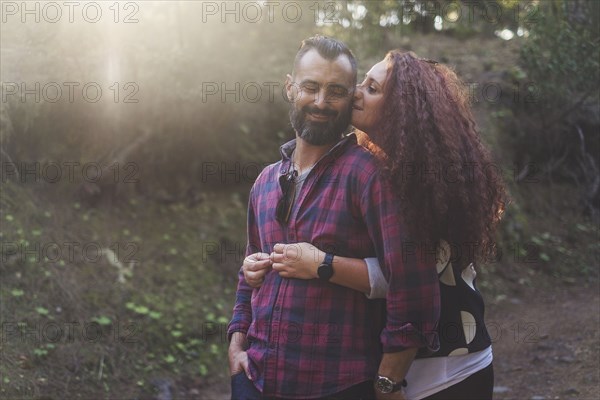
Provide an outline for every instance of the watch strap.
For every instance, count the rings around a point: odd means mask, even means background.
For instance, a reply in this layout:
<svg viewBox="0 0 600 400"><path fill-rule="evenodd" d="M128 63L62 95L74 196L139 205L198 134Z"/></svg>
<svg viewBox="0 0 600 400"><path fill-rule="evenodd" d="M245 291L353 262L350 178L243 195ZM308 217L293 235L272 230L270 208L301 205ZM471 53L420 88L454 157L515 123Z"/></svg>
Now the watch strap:
<svg viewBox="0 0 600 400"><path fill-rule="evenodd" d="M378 375L376 381L376 383L381 380L385 382L387 382L387 386L391 384L391 390L387 391L384 391L379 388L378 387L379 391L385 394L388 393L392 393L397 392L401 390L408 385L406 379L403 379L403 380L399 382L395 382L386 376ZM377 384L376 387L378 386Z"/></svg>
<svg viewBox="0 0 600 400"><path fill-rule="evenodd" d="M324 260L319 266L317 270L317 274L320 280L325 281L329 281L333 275L334 271L332 265L334 254L330 253L326 253Z"/></svg>

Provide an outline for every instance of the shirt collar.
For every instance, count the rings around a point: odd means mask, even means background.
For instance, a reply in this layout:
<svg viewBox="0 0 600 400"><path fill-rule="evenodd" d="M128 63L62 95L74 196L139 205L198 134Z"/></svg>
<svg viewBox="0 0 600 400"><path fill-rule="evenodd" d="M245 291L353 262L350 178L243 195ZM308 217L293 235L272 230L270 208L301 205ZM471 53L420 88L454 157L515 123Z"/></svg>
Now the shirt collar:
<svg viewBox="0 0 600 400"><path fill-rule="evenodd" d="M324 159L332 158L334 161L343 152L345 148L352 144L357 144L357 139L356 134L353 132L345 136L332 147L320 160L317 165ZM292 139L280 147L280 152L282 159L281 165L279 170L280 174L284 174L288 173L291 166L291 160L292 154L296 146L296 139Z"/></svg>

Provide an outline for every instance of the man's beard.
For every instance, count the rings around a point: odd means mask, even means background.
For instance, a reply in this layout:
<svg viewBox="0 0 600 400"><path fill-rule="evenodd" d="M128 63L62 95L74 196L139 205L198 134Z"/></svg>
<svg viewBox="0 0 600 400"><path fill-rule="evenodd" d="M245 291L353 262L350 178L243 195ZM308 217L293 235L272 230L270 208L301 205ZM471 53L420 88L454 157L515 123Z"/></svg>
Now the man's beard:
<svg viewBox="0 0 600 400"><path fill-rule="evenodd" d="M339 141L342 134L349 125L351 116L351 108L349 107L340 113L329 109L324 110L306 105L301 109L297 109L293 103L290 109L290 119L292 126L300 137L310 144L320 146L335 143ZM308 113L332 116L338 115L334 118L326 122L307 121L306 117Z"/></svg>

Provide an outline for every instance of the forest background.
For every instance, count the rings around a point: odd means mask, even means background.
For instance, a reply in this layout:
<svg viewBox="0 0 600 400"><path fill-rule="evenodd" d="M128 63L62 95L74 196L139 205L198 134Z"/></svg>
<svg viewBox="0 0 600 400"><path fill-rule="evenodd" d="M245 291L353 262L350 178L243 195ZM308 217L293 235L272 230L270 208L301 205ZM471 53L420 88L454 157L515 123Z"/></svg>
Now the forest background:
<svg viewBox="0 0 600 400"><path fill-rule="evenodd" d="M278 159L278 146L294 137L282 88L301 40L318 32L346 41L358 58L360 77L390 49L398 48L451 65L467 85L480 131L507 183L511 198L498 235L496 257L480 267L479 283L497 330L497 397L502 398L590 398L598 396L598 318L598 290L600 198L599 2L582 0L420 0L338 1L168 1L27 2L1 1L0 206L0 303L1 333L0 398L57 399L227 398L226 326L229 321L245 245L245 216L248 191L262 167ZM551 351L570 342L569 355L551 353L546 376L537 381L523 371L534 358L508 360L503 354ZM564 339L572 333L548 332L547 320L557 320L556 308L573 296L575 342ZM544 311L535 315L524 310L536 304Z"/></svg>

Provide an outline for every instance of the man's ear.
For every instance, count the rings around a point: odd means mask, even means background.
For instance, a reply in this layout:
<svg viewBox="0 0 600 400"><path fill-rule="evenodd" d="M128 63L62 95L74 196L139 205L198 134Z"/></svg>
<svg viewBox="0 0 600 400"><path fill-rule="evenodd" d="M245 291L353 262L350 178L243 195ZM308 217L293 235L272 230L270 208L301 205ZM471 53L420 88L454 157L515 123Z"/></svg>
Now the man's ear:
<svg viewBox="0 0 600 400"><path fill-rule="evenodd" d="M293 77L289 74L287 74L285 83L286 95L289 102L293 102L296 97L298 90L297 86L293 81Z"/></svg>

